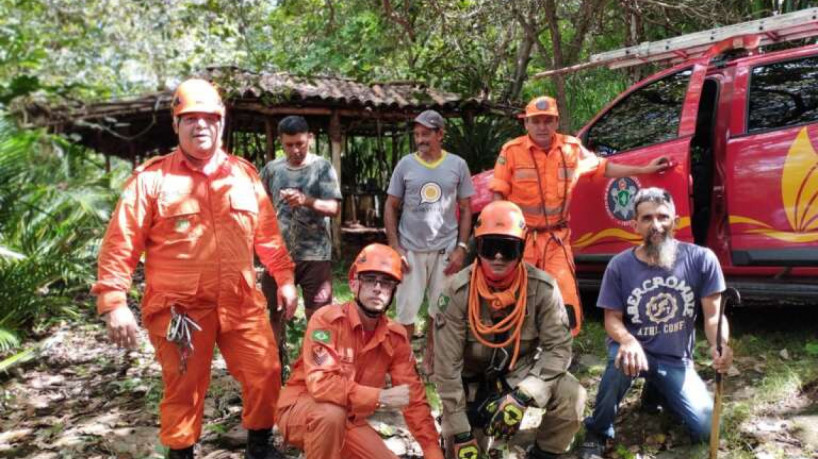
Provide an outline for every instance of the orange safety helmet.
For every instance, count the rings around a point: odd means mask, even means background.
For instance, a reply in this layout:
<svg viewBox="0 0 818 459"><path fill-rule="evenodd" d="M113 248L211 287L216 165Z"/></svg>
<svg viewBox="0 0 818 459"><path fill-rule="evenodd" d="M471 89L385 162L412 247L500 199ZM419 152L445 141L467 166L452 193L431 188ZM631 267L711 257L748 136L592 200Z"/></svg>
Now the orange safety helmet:
<svg viewBox="0 0 818 459"><path fill-rule="evenodd" d="M559 117L557 102L554 98L547 96L540 96L531 100L526 106L523 114L518 115L518 118L527 118L535 116L547 115L548 116Z"/></svg>
<svg viewBox="0 0 818 459"><path fill-rule="evenodd" d="M374 243L368 245L362 249L351 266L348 275L348 280L352 281L359 272L380 272L391 276L401 282L403 277L401 257L395 250L386 245L378 243Z"/></svg>
<svg viewBox="0 0 818 459"><path fill-rule="evenodd" d="M478 238L482 236L492 235L512 237L517 239L524 240L526 235L526 223L521 209L515 204L509 201L494 201L485 206L478 217L475 227L475 237Z"/></svg>
<svg viewBox="0 0 818 459"><path fill-rule="evenodd" d="M216 88L209 82L205 80L196 78L192 78L181 83L175 90L171 104L172 113L174 118L187 113L200 113L217 114L223 118L225 114L225 108L221 98Z"/></svg>

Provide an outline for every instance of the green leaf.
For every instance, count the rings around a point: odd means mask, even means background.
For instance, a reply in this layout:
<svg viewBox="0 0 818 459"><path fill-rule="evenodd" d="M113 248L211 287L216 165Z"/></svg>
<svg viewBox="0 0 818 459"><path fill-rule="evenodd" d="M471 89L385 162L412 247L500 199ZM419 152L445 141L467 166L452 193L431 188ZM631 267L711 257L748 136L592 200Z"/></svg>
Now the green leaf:
<svg viewBox="0 0 818 459"><path fill-rule="evenodd" d="M19 347L20 343L19 337L12 331L0 327L0 352L4 353L13 349Z"/></svg>
<svg viewBox="0 0 818 459"><path fill-rule="evenodd" d="M10 369L15 365L29 361L36 356L36 348L30 348L15 354L1 361L0 362L0 372L6 372Z"/></svg>
<svg viewBox="0 0 818 459"><path fill-rule="evenodd" d="M818 342L812 341L806 343L805 348L807 354L813 357L818 357Z"/></svg>

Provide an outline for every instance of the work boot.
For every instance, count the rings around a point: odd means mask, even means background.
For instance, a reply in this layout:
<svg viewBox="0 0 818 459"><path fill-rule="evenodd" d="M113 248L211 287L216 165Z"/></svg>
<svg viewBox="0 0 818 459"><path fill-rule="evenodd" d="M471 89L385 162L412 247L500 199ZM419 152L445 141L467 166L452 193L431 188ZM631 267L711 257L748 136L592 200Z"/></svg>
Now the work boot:
<svg viewBox="0 0 818 459"><path fill-rule="evenodd" d="M547 452L539 448L539 447L535 441L534 443L528 450L526 457L528 459L557 459L562 456L560 454Z"/></svg>
<svg viewBox="0 0 818 459"><path fill-rule="evenodd" d="M194 459L194 447L190 445L190 447L182 449L169 449L166 458L169 459Z"/></svg>
<svg viewBox="0 0 818 459"><path fill-rule="evenodd" d="M581 459L602 459L605 445L605 440L592 432L586 430L585 439L579 450L579 455Z"/></svg>
<svg viewBox="0 0 818 459"><path fill-rule="evenodd" d="M278 451L271 442L272 432L272 428L267 429L253 430L248 430L246 451L245 452L245 459L283 459L286 457Z"/></svg>

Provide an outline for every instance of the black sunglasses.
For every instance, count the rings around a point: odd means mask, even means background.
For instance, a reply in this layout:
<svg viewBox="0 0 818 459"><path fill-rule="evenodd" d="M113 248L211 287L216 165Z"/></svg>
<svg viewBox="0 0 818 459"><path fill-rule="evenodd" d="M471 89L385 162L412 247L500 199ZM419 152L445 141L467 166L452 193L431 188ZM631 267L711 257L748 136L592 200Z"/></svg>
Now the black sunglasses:
<svg viewBox="0 0 818 459"><path fill-rule="evenodd" d="M524 249L524 241L517 239L494 237L487 236L478 238L477 243L478 255L483 258L488 259L494 259L498 253L503 259L509 261L521 259Z"/></svg>

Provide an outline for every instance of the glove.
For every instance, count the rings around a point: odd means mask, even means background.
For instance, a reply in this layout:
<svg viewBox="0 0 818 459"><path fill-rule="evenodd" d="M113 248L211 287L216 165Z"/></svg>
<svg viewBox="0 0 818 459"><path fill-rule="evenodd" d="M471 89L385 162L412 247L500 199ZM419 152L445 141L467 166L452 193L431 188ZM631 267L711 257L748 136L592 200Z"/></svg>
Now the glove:
<svg viewBox="0 0 818 459"><path fill-rule="evenodd" d="M480 455L480 451L479 446L476 440L470 432L454 435L454 454L456 459L479 459Z"/></svg>
<svg viewBox="0 0 818 459"><path fill-rule="evenodd" d="M508 440L516 434L519 429L525 413L526 406L532 399L517 389L491 402L485 409L492 415L486 429L486 434L501 440Z"/></svg>

